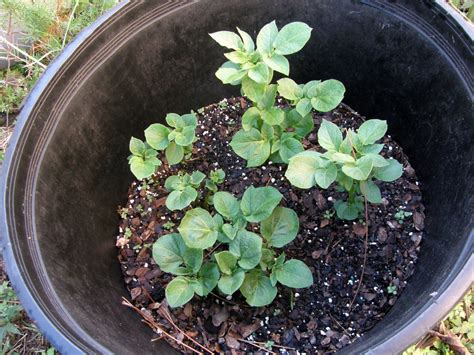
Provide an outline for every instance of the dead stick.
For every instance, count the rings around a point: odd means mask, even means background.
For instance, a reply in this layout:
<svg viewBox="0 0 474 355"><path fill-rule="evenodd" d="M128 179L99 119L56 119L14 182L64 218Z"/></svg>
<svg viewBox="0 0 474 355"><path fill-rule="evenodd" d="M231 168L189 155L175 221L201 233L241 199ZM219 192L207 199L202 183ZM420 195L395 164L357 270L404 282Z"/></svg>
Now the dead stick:
<svg viewBox="0 0 474 355"><path fill-rule="evenodd" d="M368 238L368 228L369 224L368 217L368 211L367 200L368 199L364 198L365 206L365 220L366 222L364 248L364 257L362 270L361 275L357 289L355 294L350 304L349 309L350 311L352 308L352 306L358 294L361 287L365 271L366 264L367 260Z"/></svg>
<svg viewBox="0 0 474 355"><path fill-rule="evenodd" d="M134 310L139 314L142 316L144 322L148 324L151 328L162 333L180 345L181 345L195 353L199 354L203 354L202 353L193 348L188 345L177 339L167 332L152 320L151 322L147 316L146 318L142 311L129 302L126 298L122 297L122 304Z"/></svg>
<svg viewBox="0 0 474 355"><path fill-rule="evenodd" d="M163 308L163 312L166 316L165 319L166 319L171 323L174 328L180 332L187 338L192 342L210 354L213 354L213 352L195 340L190 336L178 327L174 322L166 309L167 308Z"/></svg>

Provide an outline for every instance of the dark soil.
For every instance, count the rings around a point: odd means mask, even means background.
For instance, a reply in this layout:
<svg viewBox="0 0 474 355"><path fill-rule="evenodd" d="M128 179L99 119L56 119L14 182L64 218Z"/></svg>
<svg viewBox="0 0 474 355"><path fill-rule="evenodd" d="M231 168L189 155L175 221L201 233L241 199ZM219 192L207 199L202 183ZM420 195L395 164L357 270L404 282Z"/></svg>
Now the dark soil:
<svg viewBox="0 0 474 355"><path fill-rule="evenodd" d="M334 216L333 203L339 198L345 198L345 194L331 187L327 190L318 189L302 190L292 187L284 176L285 166L269 162L259 168L245 168L245 161L237 156L227 144L239 127L240 118L248 104L243 98L233 98L207 107L198 116L197 140L191 161L171 168L165 166L146 184L134 182L130 188L125 209L118 209L121 216L117 240L119 259L133 303L179 340L184 338L162 315L167 306L164 298L164 288L171 278L160 270L151 257L151 244L162 235L176 231L184 212L169 212L163 204L167 194L163 187L165 178L180 171L191 172L197 169L207 174L211 169L223 168L227 177L220 190L230 191L238 198L249 185L259 186L273 185L285 196L282 204L295 210L300 218L300 230L296 239L284 249L288 258L302 259L313 272L315 283L309 288L292 291L288 288L280 287L279 294L273 303L267 307L255 308L247 306L238 291L232 298L219 295L217 290L206 298L196 297L184 307L169 310L177 326L211 351L232 353L255 351L263 351L262 347L273 345L272 351L334 352L351 343L381 320L394 304L413 273L422 236L424 217L420 188L414 171L400 147L388 136L384 139L385 147L381 155L394 158L404 164L403 177L392 183L380 183L383 199L382 205L368 205L369 228L366 264L360 286L365 254L365 229L363 220L353 222L341 221ZM332 112L314 115L315 129L304 142L305 148L318 148L316 134L323 117L340 126L356 128L363 122L364 118L343 104ZM401 210L413 213L402 221L396 221L395 214ZM169 221L174 222L174 227L164 226ZM202 204L202 199L192 205ZM202 197L207 193L203 188Z"/></svg>

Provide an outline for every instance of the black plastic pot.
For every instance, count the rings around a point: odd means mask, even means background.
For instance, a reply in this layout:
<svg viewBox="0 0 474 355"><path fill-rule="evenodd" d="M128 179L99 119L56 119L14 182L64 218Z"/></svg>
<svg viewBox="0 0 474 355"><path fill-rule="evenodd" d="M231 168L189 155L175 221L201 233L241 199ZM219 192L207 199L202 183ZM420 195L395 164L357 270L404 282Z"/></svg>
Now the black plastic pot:
<svg viewBox="0 0 474 355"><path fill-rule="evenodd" d="M144 128L170 111L184 113L233 94L232 88L219 83L213 74L223 60L222 49L208 37L208 32L238 27L253 32L274 18L280 26L295 19L306 22L314 28L312 39L302 52L291 57L292 78L298 81L332 78L340 79L347 87L346 102L368 117L389 120L390 132L407 152L421 180L426 208L426 233L416 271L404 293L389 314L359 341L345 349L346 353L395 354L416 340L448 312L473 281L473 188L474 149L472 26L462 29L447 10L429 1L397 0L387 1L369 0L357 1L309 0L215 1L144 1L123 3L82 33L49 68L28 98L20 116L3 168L1 219L1 233L8 272L23 304L44 333L62 353L130 353L173 352L165 343L150 343L151 332L132 312L120 305L121 297L127 295L117 260L114 242L117 225L116 206L125 201L127 188L132 178L126 161L129 136L141 136Z"/></svg>

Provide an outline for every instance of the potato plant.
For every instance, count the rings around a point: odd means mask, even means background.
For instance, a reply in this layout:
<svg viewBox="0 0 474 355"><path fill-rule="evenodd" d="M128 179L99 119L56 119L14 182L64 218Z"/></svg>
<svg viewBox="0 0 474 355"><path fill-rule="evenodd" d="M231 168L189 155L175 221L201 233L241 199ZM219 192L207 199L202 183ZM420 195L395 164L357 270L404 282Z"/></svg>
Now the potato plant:
<svg viewBox="0 0 474 355"><path fill-rule="evenodd" d="M175 165L182 161L186 153L192 152L192 143L196 140L195 131L197 124L196 116L194 113L186 114L181 116L174 113L168 113L165 119L170 128L162 124L151 124L145 131L146 143L136 138L132 137L130 143L130 150L132 154L129 158L130 169L137 179L142 179L151 176L155 171L157 166L161 166L162 162L158 157L158 151L165 150L165 156L169 165Z"/></svg>
<svg viewBox="0 0 474 355"><path fill-rule="evenodd" d="M314 129L314 125L311 113L312 108L322 112L332 110L341 102L345 91L344 86L338 80L312 81L304 85L298 85L289 79L280 79L277 84L272 84L274 72L288 76L290 72L289 62L286 56L300 51L310 39L312 28L301 22L294 22L286 25L279 31L274 20L262 28L256 39L256 45L249 34L237 28L238 34L230 31L220 31L209 35L222 46L233 51L224 54L228 60L216 71L216 76L225 84L240 85L242 94L252 101L252 107L248 108L242 118L242 129L235 134L230 144L236 154L247 160L247 167L260 166L268 160L287 163L291 157L304 150L301 140ZM296 108L280 108L275 103L278 93L293 103Z"/></svg>
<svg viewBox="0 0 474 355"><path fill-rule="evenodd" d="M369 202L377 204L381 202L381 191L374 181L378 180L388 182L398 179L402 174L402 166L396 159L385 159L379 154L383 148L383 144L376 143L379 139L383 138L387 130L387 121L373 119L364 122L356 132L351 129L346 130L344 138L341 128L324 119L317 134L319 144L327 152L306 151L299 153L291 158L285 175L293 186L304 189L308 189L316 185L326 190L334 182L347 191L348 195L347 201L337 200L334 206L339 218L349 220L355 220L363 210L363 195Z"/></svg>
<svg viewBox="0 0 474 355"><path fill-rule="evenodd" d="M165 292L168 303L173 307L178 307L190 301L194 295L206 296L216 288L224 295L232 295L239 289L249 305L258 307L270 304L277 295L277 283L294 288L302 288L311 286L313 282L312 273L302 261L295 259L286 260L286 254L278 250L292 241L297 235L299 228L299 220L295 212L289 208L278 206L283 196L273 187L256 187L251 186L244 193L240 201L231 194L223 191L216 192L214 196L214 214L205 209L198 207L187 211L178 228L179 232L162 236L153 244L153 258L162 270L176 276L167 286ZM259 233L248 230L249 222L254 226L258 225Z"/></svg>

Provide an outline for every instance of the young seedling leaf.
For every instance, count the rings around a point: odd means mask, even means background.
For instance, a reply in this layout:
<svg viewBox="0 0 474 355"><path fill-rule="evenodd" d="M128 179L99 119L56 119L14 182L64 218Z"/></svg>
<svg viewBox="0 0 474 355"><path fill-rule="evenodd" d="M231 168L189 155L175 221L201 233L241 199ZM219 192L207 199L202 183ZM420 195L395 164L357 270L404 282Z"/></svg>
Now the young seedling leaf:
<svg viewBox="0 0 474 355"><path fill-rule="evenodd" d="M201 208L196 208L186 212L178 229L188 247L199 249L206 249L214 245L217 238L217 226L216 222L209 213L209 212Z"/></svg>
<svg viewBox="0 0 474 355"><path fill-rule="evenodd" d="M228 192L220 191L215 194L213 199L215 210L225 218L229 220L233 220L239 215L240 211L240 206L238 201L233 195Z"/></svg>
<svg viewBox="0 0 474 355"><path fill-rule="evenodd" d="M301 98L303 99L299 100L296 106L296 111L303 117L307 115L311 112L312 108L311 100L307 98Z"/></svg>
<svg viewBox="0 0 474 355"><path fill-rule="evenodd" d="M269 304L273 301L277 294L277 288L272 285L270 280L261 270L255 269L246 273L244 280L240 288L241 294L245 297L248 304L255 307L260 307L265 306Z"/></svg>
<svg viewBox="0 0 474 355"><path fill-rule="evenodd" d="M264 139L261 134L257 129L253 128L246 132L242 130L238 131L234 136L230 144L237 155L247 160L247 167L253 167L261 165L267 160L270 155L270 142Z"/></svg>
<svg viewBox="0 0 474 355"><path fill-rule="evenodd" d="M284 78L279 80L278 81L278 91L281 96L289 100L297 100L303 97L303 89L295 82L292 79L288 78Z"/></svg>
<svg viewBox="0 0 474 355"><path fill-rule="evenodd" d="M313 277L311 272L307 265L303 262L296 259L292 259L287 261L279 268L275 270L276 279L282 284L289 287L296 288L303 288L310 287L313 283Z"/></svg>
<svg viewBox="0 0 474 355"><path fill-rule="evenodd" d="M246 220L250 222L259 222L269 217L281 200L283 196L278 190L273 187L261 187L257 188L250 186L244 193L241 202L241 209Z"/></svg>
<svg viewBox="0 0 474 355"><path fill-rule="evenodd" d="M344 85L340 82L336 80L331 79L322 82L316 86L316 96L311 99L311 103L314 109L320 112L327 112L332 110L338 106L341 102L344 96L345 90Z"/></svg>
<svg viewBox="0 0 474 355"><path fill-rule="evenodd" d="M321 188L326 189L336 180L337 174L337 168L334 164L329 162L322 168L320 168L316 169L315 173L314 178L316 182Z"/></svg>
<svg viewBox="0 0 474 355"><path fill-rule="evenodd" d="M378 204L382 202L381 193L379 187L373 182L369 180L370 181L361 181L360 184L360 190L362 194L366 197L367 201L368 201L372 203Z"/></svg>
<svg viewBox="0 0 474 355"><path fill-rule="evenodd" d="M240 37L236 34L232 32L228 31L221 31L209 34L218 44L224 47L235 50L240 50L244 48L244 45Z"/></svg>
<svg viewBox="0 0 474 355"><path fill-rule="evenodd" d="M262 54L270 54L274 48L273 45L278 34L278 29L274 20L263 27L260 31L257 36L257 50Z"/></svg>
<svg viewBox="0 0 474 355"><path fill-rule="evenodd" d="M278 207L273 210L273 212L271 216L261 222L260 229L261 234L267 241L269 246L280 248L291 242L297 235L299 228L299 220L296 212L291 209L284 207Z"/></svg>
<svg viewBox="0 0 474 355"><path fill-rule="evenodd" d="M180 276L172 280L167 286L165 291L166 299L170 307L175 308L183 305L190 301L193 298L194 294L193 288L191 287L189 279L184 277Z"/></svg>
<svg viewBox="0 0 474 355"><path fill-rule="evenodd" d="M190 186L186 186L183 190L176 190L171 192L166 199L165 203L167 208L172 211L177 210L181 210L190 205L197 198L198 194L194 188Z"/></svg>
<svg viewBox="0 0 474 355"><path fill-rule="evenodd" d="M275 40L273 44L275 48L275 53L283 55L289 55L297 52L301 50L310 38L312 29L304 23L300 22L293 22L284 26L277 35Z"/></svg>
<svg viewBox="0 0 474 355"><path fill-rule="evenodd" d="M245 276L245 271L241 269L239 269L230 275L222 275L218 283L218 287L221 291L222 292L227 295L231 295L240 288L244 280Z"/></svg>
<svg viewBox="0 0 474 355"><path fill-rule="evenodd" d="M137 156L133 156L130 160L129 162L131 171L134 175L136 178L140 180L152 176L155 171L155 164L153 164L153 162L145 160L142 158Z"/></svg>
<svg viewBox="0 0 474 355"><path fill-rule="evenodd" d="M169 143L168 136L171 132L169 128L161 124L152 124L144 131L147 143L153 148L158 150L162 150L168 147Z"/></svg>
<svg viewBox="0 0 474 355"><path fill-rule="evenodd" d="M165 155L169 165L173 165L177 164L182 161L182 160L184 156L184 151L183 147L178 145L173 141L172 141L166 149L165 151Z"/></svg>
<svg viewBox="0 0 474 355"><path fill-rule="evenodd" d="M129 149L131 153L137 156L143 156L146 151L146 147L145 144L141 140L134 137L132 137L129 144Z"/></svg>
<svg viewBox="0 0 474 355"><path fill-rule="evenodd" d="M288 163L291 158L297 154L304 151L304 148L300 141L294 138L287 138L289 139L282 140L280 146L279 153L280 151L280 157L282 158L283 162Z"/></svg>
<svg viewBox="0 0 474 355"><path fill-rule="evenodd" d="M192 288L196 294L203 297L207 296L217 285L219 280L220 275L218 267L216 263L211 262L203 264L198 274L198 278L192 282Z"/></svg>
<svg viewBox="0 0 474 355"><path fill-rule="evenodd" d="M237 264L237 260L238 260L237 256L232 253L228 251L224 251L214 254L215 257L218 265L221 272L227 275L231 275L233 271Z"/></svg>
<svg viewBox="0 0 474 355"><path fill-rule="evenodd" d="M393 159L387 159L388 165L384 167L376 168L374 168L374 176L378 179L383 181L388 182L394 181L401 177L403 172L403 167L397 160Z"/></svg>
<svg viewBox="0 0 474 355"><path fill-rule="evenodd" d="M302 189L308 189L314 186L316 182L315 177L316 172L318 168L319 163L321 159L321 154L317 152L313 151L305 151L298 154L290 158L288 167L285 175L292 185Z"/></svg>
<svg viewBox="0 0 474 355"><path fill-rule="evenodd" d="M289 75L290 68L289 67L289 62L286 57L283 56L275 53L273 55L269 56L263 56L263 60L266 65L277 72L281 73L285 75Z"/></svg>
<svg viewBox="0 0 474 355"><path fill-rule="evenodd" d="M244 230L240 230L237 234L233 241L229 245L229 251L235 255L239 257L238 263L242 268L247 269L251 269L258 265L261 258L262 240L257 234Z"/></svg>
<svg viewBox="0 0 474 355"><path fill-rule="evenodd" d="M340 146L342 142L342 134L339 128L333 123L323 119L320 127L317 134L318 138L319 145L329 151L333 151L334 152L338 151Z"/></svg>
<svg viewBox="0 0 474 355"><path fill-rule="evenodd" d="M364 156L357 160L355 164L346 164L342 166L342 171L348 176L356 180L362 181L367 179L371 172L373 166L373 162L371 158L366 156Z"/></svg>
<svg viewBox="0 0 474 355"><path fill-rule="evenodd" d="M365 121L359 128L358 131L358 136L361 142L365 145L373 144L379 139L383 138L388 129L387 122L382 120L374 119Z"/></svg>

